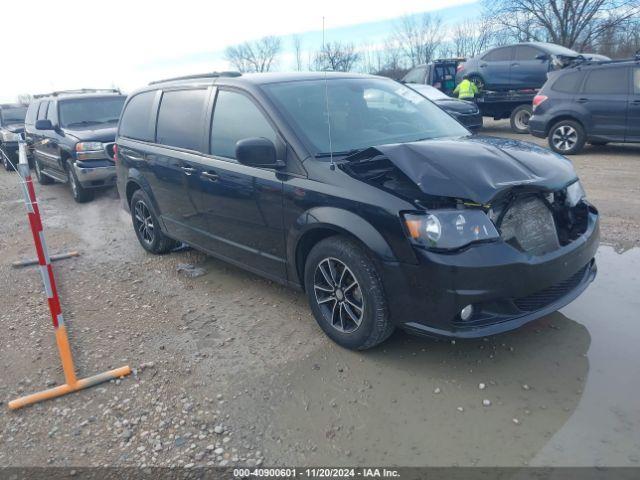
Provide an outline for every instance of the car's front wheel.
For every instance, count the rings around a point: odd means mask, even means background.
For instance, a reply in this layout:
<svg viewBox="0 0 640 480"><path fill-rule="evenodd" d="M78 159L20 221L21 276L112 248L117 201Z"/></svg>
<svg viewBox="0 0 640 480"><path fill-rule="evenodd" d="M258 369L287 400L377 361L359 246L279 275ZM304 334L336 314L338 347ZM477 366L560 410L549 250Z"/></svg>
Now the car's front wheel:
<svg viewBox="0 0 640 480"><path fill-rule="evenodd" d="M551 127L548 136L548 143L551 149L556 152L565 155L571 155L580 152L584 146L586 140L586 136L582 125L573 120L561 120Z"/></svg>
<svg viewBox="0 0 640 480"><path fill-rule="evenodd" d="M377 268L365 250L356 242L348 238L340 236L332 236L318 243L308 255L305 266L305 288L312 311L319 325L330 338L343 347L356 350L364 350L375 346L387 339L395 328L389 316L387 302Z"/></svg>
<svg viewBox="0 0 640 480"><path fill-rule="evenodd" d="M168 237L161 231L158 218L151 207L151 202L145 193L141 190L137 190L132 197L130 205L133 226L137 237L142 247L150 253L159 254L164 254L176 247L177 243L172 239Z"/></svg>
<svg viewBox="0 0 640 480"><path fill-rule="evenodd" d="M8 155L10 155L3 150L4 151L0 152L0 156L2 157L2 162L4 167L6 171L12 171L13 169L11 165L8 161ZM2 149L2 146L0 146L0 149Z"/></svg>
<svg viewBox="0 0 640 480"><path fill-rule="evenodd" d="M78 203L86 203L94 198L94 190L84 188L80 183L77 177L71 160L67 160L67 171L72 194L74 199Z"/></svg>

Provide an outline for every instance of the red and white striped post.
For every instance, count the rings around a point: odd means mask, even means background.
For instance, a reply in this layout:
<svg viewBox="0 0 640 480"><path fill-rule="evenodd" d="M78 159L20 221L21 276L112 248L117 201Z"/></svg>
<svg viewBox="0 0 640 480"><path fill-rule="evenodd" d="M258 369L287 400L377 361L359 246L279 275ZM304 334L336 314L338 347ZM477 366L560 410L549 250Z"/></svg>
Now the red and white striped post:
<svg viewBox="0 0 640 480"><path fill-rule="evenodd" d="M14 410L40 401L57 397L130 374L132 369L126 366L106 372L84 379L77 379L69 342L50 258L47 248L39 209L27 160L24 142L20 139L19 146L19 157L18 172L21 177L21 182L39 265L55 332L57 344L65 378L65 384L50 389L13 400L8 405L10 409Z"/></svg>

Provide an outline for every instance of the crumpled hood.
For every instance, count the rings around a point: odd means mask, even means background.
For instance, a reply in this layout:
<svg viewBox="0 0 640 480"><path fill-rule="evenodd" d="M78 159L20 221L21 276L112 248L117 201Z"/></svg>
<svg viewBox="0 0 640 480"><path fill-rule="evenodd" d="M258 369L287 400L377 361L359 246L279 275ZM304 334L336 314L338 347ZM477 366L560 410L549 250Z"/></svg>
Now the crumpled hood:
<svg viewBox="0 0 640 480"><path fill-rule="evenodd" d="M97 128L90 129L86 128L85 129L65 128L65 133L76 138L81 141L111 142L115 141L117 127L113 126Z"/></svg>
<svg viewBox="0 0 640 480"><path fill-rule="evenodd" d="M385 145L373 147L354 156L362 159L378 152L384 155L425 193L430 195L465 199L484 204L488 203L501 192L519 185L535 186L551 190L559 190L577 178L571 162L566 158L533 144L514 140L488 137L430 140L410 143Z"/></svg>

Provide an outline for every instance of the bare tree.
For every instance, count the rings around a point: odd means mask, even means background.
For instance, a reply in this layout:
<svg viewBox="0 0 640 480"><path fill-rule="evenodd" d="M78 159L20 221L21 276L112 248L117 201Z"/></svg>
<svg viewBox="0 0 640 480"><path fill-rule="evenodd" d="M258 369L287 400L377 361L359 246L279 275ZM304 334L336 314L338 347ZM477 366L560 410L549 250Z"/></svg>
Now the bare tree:
<svg viewBox="0 0 640 480"><path fill-rule="evenodd" d="M444 31L441 17L434 17L429 14L424 14L420 17L412 16L406 16L402 18L396 26L393 35L398 45L407 59L411 67L431 61L442 42L444 37Z"/></svg>
<svg viewBox="0 0 640 480"><path fill-rule="evenodd" d="M225 58L236 68L241 72L268 72L273 66L278 55L281 51L281 42L280 38L273 36L267 36L255 41L249 42L245 42L239 45L228 47L225 51Z"/></svg>
<svg viewBox="0 0 640 480"><path fill-rule="evenodd" d="M30 94L18 94L17 99L18 103L25 106L30 104L33 99L32 95Z"/></svg>
<svg viewBox="0 0 640 480"><path fill-rule="evenodd" d="M300 35L293 35L292 40L295 57L296 69L298 71L303 71L302 50L302 40Z"/></svg>
<svg viewBox="0 0 640 480"><path fill-rule="evenodd" d="M329 42L322 47L315 55L314 63L317 70L328 70L345 72L352 71L360 58L360 54L356 49L354 43Z"/></svg>
<svg viewBox="0 0 640 480"><path fill-rule="evenodd" d="M524 41L529 40L548 41L579 50L597 41L607 30L620 25L626 21L640 15L640 3L636 0L484 0L487 14L496 20L505 31L516 40Z"/></svg>
<svg viewBox="0 0 640 480"><path fill-rule="evenodd" d="M458 57L474 57L490 47L495 38L495 26L492 20L484 16L477 20L466 20L457 24L453 27L451 43L453 47L454 55Z"/></svg>

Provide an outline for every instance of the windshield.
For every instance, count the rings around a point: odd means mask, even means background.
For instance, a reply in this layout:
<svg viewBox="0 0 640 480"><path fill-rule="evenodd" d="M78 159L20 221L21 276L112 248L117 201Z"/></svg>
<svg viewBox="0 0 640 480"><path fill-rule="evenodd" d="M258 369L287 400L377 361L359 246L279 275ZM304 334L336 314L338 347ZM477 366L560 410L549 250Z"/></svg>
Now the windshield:
<svg viewBox="0 0 640 480"><path fill-rule="evenodd" d="M325 80L315 80L269 84L264 87L270 98L276 103L298 135L307 142L312 152L318 156L323 156L331 152L338 155L377 145L408 142L436 138L469 136L469 132L456 121L434 104L407 87L391 80L372 78L334 79ZM331 133L331 149L329 138L329 122ZM327 115L327 101L329 106L329 115Z"/></svg>
<svg viewBox="0 0 640 480"><path fill-rule="evenodd" d="M27 107L17 107L13 108L3 108L0 112L3 124L24 123L25 118L27 110Z"/></svg>
<svg viewBox="0 0 640 480"><path fill-rule="evenodd" d="M69 100L61 101L59 105L59 122L62 127L81 127L102 124L117 124L125 100L125 96L112 96L114 97L93 98Z"/></svg>
<svg viewBox="0 0 640 480"><path fill-rule="evenodd" d="M447 95L436 88L429 85L415 84L409 84L408 86L413 89L417 91L417 92L431 100L452 99Z"/></svg>

